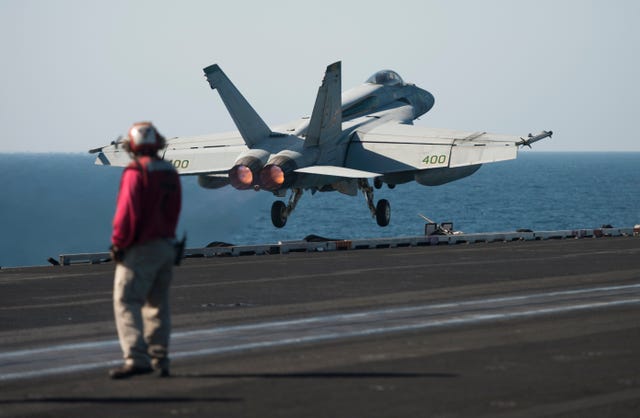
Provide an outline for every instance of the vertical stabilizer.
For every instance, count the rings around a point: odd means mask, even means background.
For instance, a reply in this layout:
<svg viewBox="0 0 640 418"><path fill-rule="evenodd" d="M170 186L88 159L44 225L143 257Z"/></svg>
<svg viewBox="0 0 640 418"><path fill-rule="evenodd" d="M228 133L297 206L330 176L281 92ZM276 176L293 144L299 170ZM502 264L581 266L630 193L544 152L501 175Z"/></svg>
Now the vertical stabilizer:
<svg viewBox="0 0 640 418"><path fill-rule="evenodd" d="M211 88L217 90L221 98L240 133L248 147L251 148L258 142L271 135L271 130L241 94L217 64L204 68L204 72Z"/></svg>
<svg viewBox="0 0 640 418"><path fill-rule="evenodd" d="M305 147L316 146L320 145L324 142L338 136L342 131L342 114L341 91L341 62L339 61L328 66L321 86L320 86L308 127L305 143Z"/></svg>

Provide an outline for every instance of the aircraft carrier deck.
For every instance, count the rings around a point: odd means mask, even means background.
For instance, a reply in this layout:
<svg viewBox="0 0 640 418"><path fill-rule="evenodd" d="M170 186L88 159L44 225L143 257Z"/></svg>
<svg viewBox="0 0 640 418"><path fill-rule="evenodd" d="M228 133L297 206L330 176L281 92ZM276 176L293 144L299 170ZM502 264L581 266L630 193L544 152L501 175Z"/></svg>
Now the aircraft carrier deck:
<svg viewBox="0 0 640 418"><path fill-rule="evenodd" d="M0 270L0 416L102 416L349 417L543 417L640 417L640 239L630 234L615 237L577 233L583 239L493 240L455 245L400 245L398 241L372 245L373 249L357 249L353 243L336 245L335 252L321 246L314 252L270 251L241 257L213 256L186 260L176 271L172 292L173 326L171 378L148 375L121 381L109 380L106 370L120 362L111 304L113 264L77 264Z"/></svg>

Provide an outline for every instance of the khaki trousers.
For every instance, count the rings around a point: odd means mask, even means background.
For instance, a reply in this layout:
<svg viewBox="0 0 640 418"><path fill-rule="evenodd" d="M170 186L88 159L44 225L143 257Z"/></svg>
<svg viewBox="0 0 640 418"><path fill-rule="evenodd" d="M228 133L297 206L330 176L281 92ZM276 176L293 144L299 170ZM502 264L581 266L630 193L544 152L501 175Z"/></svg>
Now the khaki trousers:
<svg viewBox="0 0 640 418"><path fill-rule="evenodd" d="M151 364L156 367L168 366L168 351L171 326L170 320L169 293L175 255L175 249L171 241L162 239L136 245L126 251L123 261L116 265L113 297L115 320L120 344L126 364L145 367Z"/></svg>

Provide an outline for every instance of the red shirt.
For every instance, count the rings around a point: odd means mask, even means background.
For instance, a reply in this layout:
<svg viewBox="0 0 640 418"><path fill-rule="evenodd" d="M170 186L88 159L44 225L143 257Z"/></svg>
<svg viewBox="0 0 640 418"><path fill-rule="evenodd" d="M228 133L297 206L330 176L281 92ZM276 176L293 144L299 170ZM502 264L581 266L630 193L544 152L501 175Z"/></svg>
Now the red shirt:
<svg viewBox="0 0 640 418"><path fill-rule="evenodd" d="M122 175L113 224L112 243L119 248L127 248L133 245L163 238L174 238L181 206L181 187L179 177L174 167L168 162L155 158L145 156L139 158L126 167Z"/></svg>

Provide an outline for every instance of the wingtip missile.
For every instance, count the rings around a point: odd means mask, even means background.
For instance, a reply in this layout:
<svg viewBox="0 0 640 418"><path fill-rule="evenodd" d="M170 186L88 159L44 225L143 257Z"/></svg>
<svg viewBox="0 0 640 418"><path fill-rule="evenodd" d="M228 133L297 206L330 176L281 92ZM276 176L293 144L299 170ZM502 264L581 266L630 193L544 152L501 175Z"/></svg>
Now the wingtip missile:
<svg viewBox="0 0 640 418"><path fill-rule="evenodd" d="M109 146L115 146L117 149L120 143L121 145L125 138L121 135L113 141L108 145L96 148L90 149L88 152L91 154L99 153L103 151L103 149Z"/></svg>
<svg viewBox="0 0 640 418"><path fill-rule="evenodd" d="M518 142L517 145L522 146L528 146L530 149L532 144L548 137L552 137L553 131L543 131L538 134L534 136L530 133L526 139L521 137L521 141Z"/></svg>

